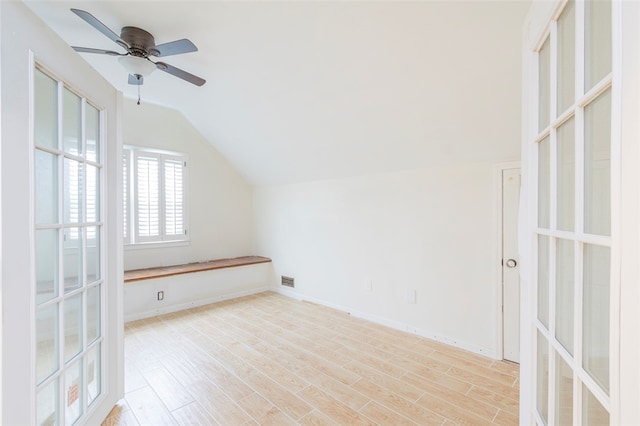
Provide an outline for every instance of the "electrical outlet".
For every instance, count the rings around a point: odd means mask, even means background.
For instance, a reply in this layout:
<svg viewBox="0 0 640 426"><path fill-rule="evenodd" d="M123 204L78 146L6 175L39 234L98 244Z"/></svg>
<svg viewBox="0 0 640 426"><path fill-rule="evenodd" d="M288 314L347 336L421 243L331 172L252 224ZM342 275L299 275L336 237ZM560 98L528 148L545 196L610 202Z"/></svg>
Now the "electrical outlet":
<svg viewBox="0 0 640 426"><path fill-rule="evenodd" d="M158 301L162 301L164 298L164 291L158 291L157 294L157 299Z"/></svg>
<svg viewBox="0 0 640 426"><path fill-rule="evenodd" d="M368 292L372 292L372 280L368 280L366 283L366 289Z"/></svg>

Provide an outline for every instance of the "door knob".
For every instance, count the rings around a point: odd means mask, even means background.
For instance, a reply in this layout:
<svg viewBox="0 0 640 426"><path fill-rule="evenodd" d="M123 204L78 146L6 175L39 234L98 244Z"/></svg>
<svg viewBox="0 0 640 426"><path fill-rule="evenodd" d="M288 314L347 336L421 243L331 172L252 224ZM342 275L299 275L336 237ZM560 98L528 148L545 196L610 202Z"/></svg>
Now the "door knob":
<svg viewBox="0 0 640 426"><path fill-rule="evenodd" d="M506 262L506 266L509 268L513 268L517 266L517 261L514 259L508 259Z"/></svg>

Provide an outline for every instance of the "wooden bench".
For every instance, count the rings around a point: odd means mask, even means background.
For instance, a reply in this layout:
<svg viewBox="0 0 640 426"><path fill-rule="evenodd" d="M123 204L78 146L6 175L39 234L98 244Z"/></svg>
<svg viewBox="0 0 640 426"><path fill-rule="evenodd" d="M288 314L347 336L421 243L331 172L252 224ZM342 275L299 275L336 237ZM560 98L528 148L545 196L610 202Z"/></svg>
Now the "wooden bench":
<svg viewBox="0 0 640 426"><path fill-rule="evenodd" d="M200 262L178 265L131 270L124 272L124 281L125 283L177 275L219 269L243 266L271 262L270 258L258 256L244 256L235 258L213 260L204 262Z"/></svg>

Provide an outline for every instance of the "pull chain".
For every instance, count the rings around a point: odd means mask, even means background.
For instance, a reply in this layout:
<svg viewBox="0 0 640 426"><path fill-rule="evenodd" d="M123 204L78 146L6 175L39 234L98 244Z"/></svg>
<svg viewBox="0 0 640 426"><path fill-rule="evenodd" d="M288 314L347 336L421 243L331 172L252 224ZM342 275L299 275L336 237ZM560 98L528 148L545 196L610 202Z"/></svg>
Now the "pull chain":
<svg viewBox="0 0 640 426"><path fill-rule="evenodd" d="M138 74L134 74L130 76L129 80L130 84L134 84L138 85L137 86L138 96L137 105L140 105L141 95L141 86L143 82L143 78L142 75ZM135 77L136 81L135 84L132 80L131 77Z"/></svg>

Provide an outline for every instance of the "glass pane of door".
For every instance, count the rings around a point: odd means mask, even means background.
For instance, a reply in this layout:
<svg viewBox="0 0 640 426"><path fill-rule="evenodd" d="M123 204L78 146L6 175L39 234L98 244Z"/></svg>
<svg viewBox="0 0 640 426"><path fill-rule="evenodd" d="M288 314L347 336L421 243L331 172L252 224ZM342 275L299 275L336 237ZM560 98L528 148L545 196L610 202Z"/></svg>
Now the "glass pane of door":
<svg viewBox="0 0 640 426"><path fill-rule="evenodd" d="M36 417L38 426L53 426L59 424L57 413L57 408L59 404L59 396L58 392L59 386L58 379L55 379L41 389L36 396L37 412Z"/></svg>
<svg viewBox="0 0 640 426"><path fill-rule="evenodd" d="M59 289L58 281L59 273L59 264L58 251L59 245L59 229L42 229L36 231L35 246L36 303L41 304L57 296Z"/></svg>
<svg viewBox="0 0 640 426"><path fill-rule="evenodd" d="M88 161L96 162L100 161L100 111L93 106L87 103L86 110L86 125L85 129L86 135L86 157Z"/></svg>
<svg viewBox="0 0 640 426"><path fill-rule="evenodd" d="M70 154L79 155L82 153L82 122L81 99L67 88L65 88L63 92L63 141L64 151Z"/></svg>
<svg viewBox="0 0 640 426"><path fill-rule="evenodd" d="M34 132L36 146L56 149L58 146L58 109L57 105L58 99L58 82L54 80L39 70L35 70L34 85L36 95L34 105L34 121L35 125Z"/></svg>
<svg viewBox="0 0 640 426"><path fill-rule="evenodd" d="M541 228L550 228L550 193L551 189L550 184L550 139L548 136L538 144L538 226Z"/></svg>
<svg viewBox="0 0 640 426"><path fill-rule="evenodd" d="M611 131L611 90L609 89L585 107L584 113L585 129L584 140L585 162L584 166L585 192L585 209L584 213L585 227L585 232L593 234L610 235L610 224L611 220L610 211L610 185Z"/></svg>
<svg viewBox="0 0 640 426"><path fill-rule="evenodd" d="M558 48L557 103L557 115L559 116L574 103L575 83L575 3L571 0L567 4L558 21L557 31L558 35Z"/></svg>
<svg viewBox="0 0 640 426"><path fill-rule="evenodd" d="M74 227L64 229L63 271L64 269L64 292L68 293L82 286L83 258L82 228Z"/></svg>
<svg viewBox="0 0 640 426"><path fill-rule="evenodd" d="M100 279L101 278L100 263L101 256L100 249L100 228L96 226L87 228L87 236L86 261L87 279L86 283L90 284Z"/></svg>
<svg viewBox="0 0 640 426"><path fill-rule="evenodd" d="M549 378L549 353L548 342L540 332L537 333L537 364L536 371L537 381L536 406L537 410L545 425L548 423L548 400Z"/></svg>
<svg viewBox="0 0 640 426"><path fill-rule="evenodd" d="M537 310L538 318L543 325L548 328L549 326L549 247L550 241L548 236L538 235L538 283L537 302L538 308Z"/></svg>
<svg viewBox="0 0 640 426"><path fill-rule="evenodd" d="M83 404L81 404L82 398L82 362L77 361L65 369L64 379L65 379L64 395L65 401L65 425L72 425L79 417L82 413L82 408Z"/></svg>
<svg viewBox="0 0 640 426"><path fill-rule="evenodd" d="M52 374L58 369L59 365L58 347L59 343L58 332L58 304L51 304L48 306L37 310L36 315L36 348L37 352L36 363L36 382L40 383Z"/></svg>
<svg viewBox="0 0 640 426"><path fill-rule="evenodd" d="M36 198L35 202L36 214L36 224L54 224L58 222L58 156L42 150L36 150L35 166L36 174L35 182L36 184Z"/></svg>
<svg viewBox="0 0 640 426"><path fill-rule="evenodd" d="M82 222L84 219L82 209L82 203L84 195L83 181L84 173L84 163L73 159L64 158L64 222L68 224Z"/></svg>
<svg viewBox="0 0 640 426"><path fill-rule="evenodd" d="M82 345L81 337L82 335L82 293L75 294L76 295L66 299L63 304L64 308L64 322L65 340L64 357L65 363L69 361L81 351Z"/></svg>
<svg viewBox="0 0 640 426"><path fill-rule="evenodd" d="M538 130L541 131L549 125L550 113L550 89L551 85L550 68L550 39L547 37L538 55L538 62L539 76L538 83L539 87L538 112Z"/></svg>
<svg viewBox="0 0 640 426"><path fill-rule="evenodd" d="M99 200L97 197L99 190L99 169L92 165L86 165L86 221L90 223L99 221Z"/></svg>
<svg viewBox="0 0 640 426"><path fill-rule="evenodd" d="M87 388L86 392L87 398L87 403L88 407L101 393L101 359L100 344L96 344L89 352L87 356Z"/></svg>
<svg viewBox="0 0 640 426"><path fill-rule="evenodd" d="M555 415L555 425L573 425L573 371L560 355L556 353L556 367L555 388L557 393Z"/></svg>
<svg viewBox="0 0 640 426"><path fill-rule="evenodd" d="M570 354L573 354L573 349L574 319L573 321L575 297L574 299L574 242L566 239L556 239L556 271L555 330L556 338Z"/></svg>
<svg viewBox="0 0 640 426"><path fill-rule="evenodd" d="M583 386L582 391L583 395L582 402L582 410L583 424L591 426L606 426L610 425L610 417L608 412L589 390L586 386Z"/></svg>
<svg viewBox="0 0 640 426"><path fill-rule="evenodd" d="M585 244L584 249L583 328L583 367L605 391L609 392L609 334L610 266L610 249L607 247Z"/></svg>
<svg viewBox="0 0 640 426"><path fill-rule="evenodd" d="M100 285L97 285L90 288L87 292L87 344L90 345L100 336L100 303L101 299L100 294Z"/></svg>
<svg viewBox="0 0 640 426"><path fill-rule="evenodd" d="M573 117L558 128L557 133L557 207L557 228L566 231L573 231L575 219L575 130L575 119Z"/></svg>
<svg viewBox="0 0 640 426"><path fill-rule="evenodd" d="M612 25L611 2L607 0L586 0L584 13L585 17L585 93L593 87L608 74L611 72L612 62Z"/></svg>

